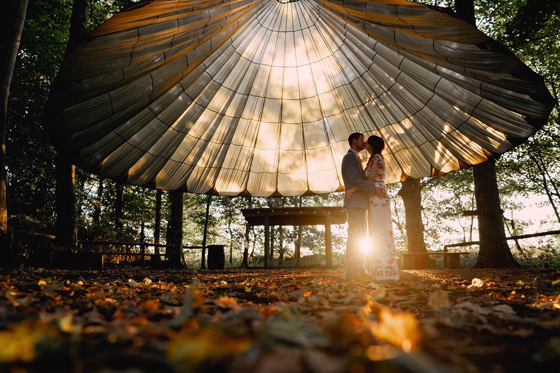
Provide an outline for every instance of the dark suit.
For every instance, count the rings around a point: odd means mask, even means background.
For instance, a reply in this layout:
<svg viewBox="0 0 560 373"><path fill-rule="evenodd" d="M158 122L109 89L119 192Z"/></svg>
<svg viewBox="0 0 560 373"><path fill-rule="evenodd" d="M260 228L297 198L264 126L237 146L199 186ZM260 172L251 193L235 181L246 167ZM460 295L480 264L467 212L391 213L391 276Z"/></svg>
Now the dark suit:
<svg viewBox="0 0 560 373"><path fill-rule="evenodd" d="M348 217L348 235L346 251L346 276L350 277L362 274L364 273L363 258L359 245L361 240L366 237L367 229L367 213L369 201L369 195L374 193L376 188L375 186L365 181L362 166L356 154L351 148L343 159L341 168L344 185L346 190L356 187L360 190L355 192L349 200L344 202L344 206L347 211Z"/></svg>

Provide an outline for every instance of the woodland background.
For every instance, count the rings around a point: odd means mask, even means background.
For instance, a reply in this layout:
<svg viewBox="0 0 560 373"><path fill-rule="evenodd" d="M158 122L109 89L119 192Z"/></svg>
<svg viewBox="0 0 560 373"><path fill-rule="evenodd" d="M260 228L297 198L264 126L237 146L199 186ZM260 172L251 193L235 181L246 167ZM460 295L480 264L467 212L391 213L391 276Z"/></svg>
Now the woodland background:
<svg viewBox="0 0 560 373"><path fill-rule="evenodd" d="M25 263L31 250L22 232L54 234L56 218L55 199L55 151L43 127L42 112L52 83L63 58L68 40L73 0L30 0L10 90L6 147L8 225L12 234L10 248L19 261ZM556 229L559 222L559 156L558 109L556 105L547 125L523 144L496 160L499 192L508 236ZM552 95L558 103L559 44L558 5L556 1L518 0L474 0L477 27L512 50L524 63L543 76ZM207 202L211 201L206 244L222 244L226 246L227 266L234 268L241 266L244 252L250 265L262 265L264 234L262 227L247 228L240 208L308 206L341 206L343 194L335 193L330 195L286 198L236 198L186 194L183 245L198 246L203 244ZM115 182L76 169L79 241L108 240L154 242L157 191ZM424 235L428 250L440 250L446 243L477 240L477 222L475 216L463 216L463 212L475 210L472 170L465 170L440 177L421 179ZM300 228L286 227L275 232L273 246L276 258L281 252L285 264L293 255L293 244L301 236L302 255L309 256L323 252L323 227L308 226ZM521 264L533 267L556 266L559 251L558 236L548 236L535 239L510 242L513 254ZM124 7L134 3L129 0L91 0L89 4L88 31L100 24ZM407 241L403 202L397 194L402 185L389 185L394 221L394 229L399 250L407 250ZM170 198L167 192L162 192L162 220L159 241L165 243ZM334 254L344 252L345 226L333 229ZM548 212L531 219L519 213L534 200ZM200 264L200 250L187 250L188 267L197 268ZM455 1L424 1L434 5L454 7ZM472 246L467 250L472 250L471 261L476 257L477 246Z"/></svg>

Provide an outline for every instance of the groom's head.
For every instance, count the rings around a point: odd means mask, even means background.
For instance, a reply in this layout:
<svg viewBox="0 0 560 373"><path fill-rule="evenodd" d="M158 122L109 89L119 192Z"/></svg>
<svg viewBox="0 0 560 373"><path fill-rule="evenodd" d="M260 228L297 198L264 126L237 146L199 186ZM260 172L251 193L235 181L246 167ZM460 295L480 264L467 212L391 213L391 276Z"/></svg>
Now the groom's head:
<svg viewBox="0 0 560 373"><path fill-rule="evenodd" d="M350 148L356 148L360 150L363 150L364 146L364 137L363 133L357 132L353 133L348 136L348 141Z"/></svg>

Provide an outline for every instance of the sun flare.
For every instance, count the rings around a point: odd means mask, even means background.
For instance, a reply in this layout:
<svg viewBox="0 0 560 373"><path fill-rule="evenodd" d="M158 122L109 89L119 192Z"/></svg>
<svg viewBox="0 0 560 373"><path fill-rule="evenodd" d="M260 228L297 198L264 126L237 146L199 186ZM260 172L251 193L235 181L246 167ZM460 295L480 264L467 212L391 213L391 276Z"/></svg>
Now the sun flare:
<svg viewBox="0 0 560 373"><path fill-rule="evenodd" d="M364 254L366 254L370 253L372 248L372 244L368 237L361 239L359 246L361 250Z"/></svg>

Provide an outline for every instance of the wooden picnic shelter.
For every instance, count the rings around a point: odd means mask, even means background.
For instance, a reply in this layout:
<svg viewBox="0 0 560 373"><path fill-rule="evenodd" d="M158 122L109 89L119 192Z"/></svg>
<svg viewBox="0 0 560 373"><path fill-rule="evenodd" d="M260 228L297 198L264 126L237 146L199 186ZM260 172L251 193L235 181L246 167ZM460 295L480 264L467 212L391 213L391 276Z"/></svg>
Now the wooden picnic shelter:
<svg viewBox="0 0 560 373"><path fill-rule="evenodd" d="M270 235L270 226L289 226L312 225L325 225L325 248L326 264L327 268L332 268L332 243L331 224L345 224L347 219L347 214L345 209L341 207L291 207L289 208L267 208L245 209L241 210L249 226L265 226L265 248L264 267L268 268L270 245L269 239Z"/></svg>

